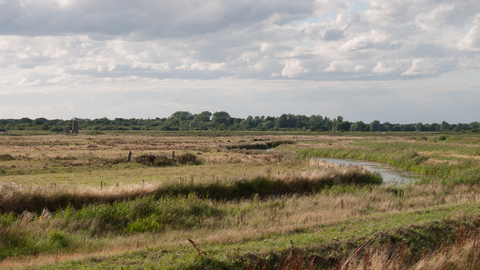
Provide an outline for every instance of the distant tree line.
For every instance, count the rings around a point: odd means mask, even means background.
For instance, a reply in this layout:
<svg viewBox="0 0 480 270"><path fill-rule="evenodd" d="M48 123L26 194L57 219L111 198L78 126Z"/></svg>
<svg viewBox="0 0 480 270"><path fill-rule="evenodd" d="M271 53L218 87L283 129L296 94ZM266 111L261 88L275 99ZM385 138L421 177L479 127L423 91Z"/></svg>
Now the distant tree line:
<svg viewBox="0 0 480 270"><path fill-rule="evenodd" d="M269 116L249 116L245 119L232 117L227 112L223 111L213 113L206 111L197 114L193 114L187 111L177 111L167 118L143 119L132 119L116 118L112 120L106 118L92 119L78 119L80 130L161 130L166 131L175 130L179 131L210 130L251 131L344 131L367 132L391 132L402 131L435 132L479 131L480 126L479 122L451 124L446 122L427 124L420 123L412 124L394 124L387 122L381 123L377 120L370 123L365 123L361 121L353 122L345 121L341 115L332 119L319 115L304 116L306 115L283 114L279 117ZM58 119L50 120L43 118L32 119L28 118L20 119L0 119L0 131L19 130L40 130L60 132L66 127L71 128L72 124L71 120L62 120Z"/></svg>

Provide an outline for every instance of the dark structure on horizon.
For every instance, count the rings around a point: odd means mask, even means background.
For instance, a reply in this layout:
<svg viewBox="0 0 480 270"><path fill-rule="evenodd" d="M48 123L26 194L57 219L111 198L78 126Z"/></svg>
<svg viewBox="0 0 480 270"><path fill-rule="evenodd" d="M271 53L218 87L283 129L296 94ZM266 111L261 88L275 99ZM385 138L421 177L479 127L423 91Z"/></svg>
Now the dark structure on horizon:
<svg viewBox="0 0 480 270"><path fill-rule="evenodd" d="M78 118L74 117L72 120L72 134L79 133L78 124Z"/></svg>

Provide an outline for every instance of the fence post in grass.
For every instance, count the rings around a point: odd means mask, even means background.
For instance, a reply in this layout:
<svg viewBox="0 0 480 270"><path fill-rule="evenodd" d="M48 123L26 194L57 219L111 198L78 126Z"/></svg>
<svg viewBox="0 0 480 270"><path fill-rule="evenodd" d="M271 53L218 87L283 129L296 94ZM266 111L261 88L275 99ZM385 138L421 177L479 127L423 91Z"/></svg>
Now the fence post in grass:
<svg viewBox="0 0 480 270"><path fill-rule="evenodd" d="M131 162L131 157L132 153L133 152L129 151L127 162Z"/></svg>
<svg viewBox="0 0 480 270"><path fill-rule="evenodd" d="M172 151L172 159L175 159L175 151Z"/></svg>

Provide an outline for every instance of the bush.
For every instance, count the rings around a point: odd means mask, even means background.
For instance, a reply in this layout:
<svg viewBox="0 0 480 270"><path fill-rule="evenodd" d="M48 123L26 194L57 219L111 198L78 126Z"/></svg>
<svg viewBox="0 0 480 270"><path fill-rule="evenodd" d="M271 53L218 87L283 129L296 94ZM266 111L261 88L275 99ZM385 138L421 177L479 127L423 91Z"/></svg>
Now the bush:
<svg viewBox="0 0 480 270"><path fill-rule="evenodd" d="M16 159L11 155L9 154L0 154L0 160L3 161L7 161Z"/></svg>
<svg viewBox="0 0 480 270"><path fill-rule="evenodd" d="M61 127L55 126L53 127L52 128L51 126L50 131L55 132L62 132L63 130L63 128Z"/></svg>
<svg viewBox="0 0 480 270"><path fill-rule="evenodd" d="M177 157L176 158L176 159L179 163L183 165L188 164L197 164L197 157L194 155L190 153L185 153L187 154L180 155Z"/></svg>
<svg viewBox="0 0 480 270"><path fill-rule="evenodd" d="M446 140L448 138L444 135L441 135L437 137L437 140L440 141Z"/></svg>
<svg viewBox="0 0 480 270"><path fill-rule="evenodd" d="M417 138L416 141L427 141L428 139L424 136Z"/></svg>
<svg viewBox="0 0 480 270"><path fill-rule="evenodd" d="M146 155L142 155L135 158L135 162L145 165L159 167L169 166L173 166L176 165L176 160L168 158L166 156Z"/></svg>

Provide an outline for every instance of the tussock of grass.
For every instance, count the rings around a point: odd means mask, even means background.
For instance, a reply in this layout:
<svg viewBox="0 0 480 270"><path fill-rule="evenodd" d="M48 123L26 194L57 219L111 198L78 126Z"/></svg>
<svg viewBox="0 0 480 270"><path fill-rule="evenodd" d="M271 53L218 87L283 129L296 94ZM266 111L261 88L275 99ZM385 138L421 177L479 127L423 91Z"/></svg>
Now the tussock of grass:
<svg viewBox="0 0 480 270"><path fill-rule="evenodd" d="M146 155L148 154L141 155L135 158L135 162L145 165L159 167L174 166L178 164L186 165L188 164L193 165L197 165L201 164L201 160L198 160L196 156L190 153L187 153L176 156L175 158L169 158L163 155Z"/></svg>
<svg viewBox="0 0 480 270"><path fill-rule="evenodd" d="M0 154L0 161L7 161L16 159L12 156L13 155L8 154Z"/></svg>

